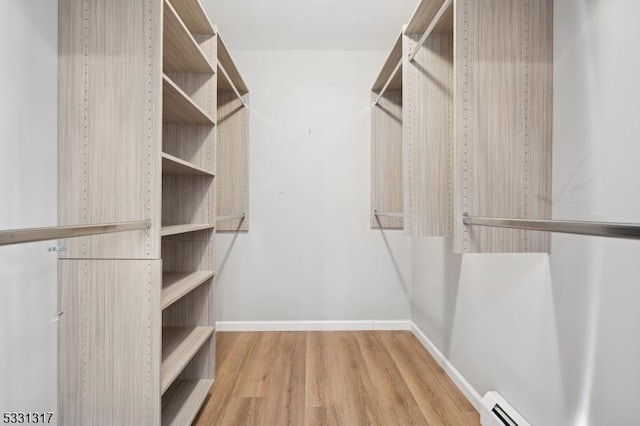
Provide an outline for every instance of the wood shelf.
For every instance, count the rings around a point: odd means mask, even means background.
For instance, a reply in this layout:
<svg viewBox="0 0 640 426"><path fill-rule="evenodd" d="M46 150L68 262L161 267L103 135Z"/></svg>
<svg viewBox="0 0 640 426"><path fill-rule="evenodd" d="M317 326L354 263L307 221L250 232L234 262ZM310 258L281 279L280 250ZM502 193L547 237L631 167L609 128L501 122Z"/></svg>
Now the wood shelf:
<svg viewBox="0 0 640 426"><path fill-rule="evenodd" d="M215 73L215 69L206 57L182 20L181 20L173 6L166 0L164 2L163 67L163 71L169 72Z"/></svg>
<svg viewBox="0 0 640 426"><path fill-rule="evenodd" d="M171 4L190 32L192 34L215 35L215 31L202 6L198 0L171 0Z"/></svg>
<svg viewBox="0 0 640 426"><path fill-rule="evenodd" d="M237 89L240 95L244 95L248 93L248 88L240 74L229 53L219 34L218 37L218 63L227 73L223 76L219 75L224 73L219 73L217 82L218 84L218 91L231 91Z"/></svg>
<svg viewBox="0 0 640 426"><path fill-rule="evenodd" d="M215 229L215 224L184 224L182 225L175 225L163 226L161 229L161 235L162 237L198 231L210 229Z"/></svg>
<svg viewBox="0 0 640 426"><path fill-rule="evenodd" d="M163 310L214 276L214 271L196 271L194 272L163 272L163 284L161 304Z"/></svg>
<svg viewBox="0 0 640 426"><path fill-rule="evenodd" d="M215 331L213 327L163 327L162 332L162 353L161 376L161 394L165 392L195 355Z"/></svg>
<svg viewBox="0 0 640 426"><path fill-rule="evenodd" d="M213 384L214 380L178 380L173 385L166 393L163 398L162 409L162 426L179 426L192 424L201 406L208 394Z"/></svg>
<svg viewBox="0 0 640 426"><path fill-rule="evenodd" d="M381 70L372 87L372 91L379 93L390 78L396 67L402 59L402 34L400 34L395 43ZM396 74L396 79L399 75L400 84L399 87L403 86L401 77L402 73L400 69ZM390 84L389 90L395 90Z"/></svg>
<svg viewBox="0 0 640 426"><path fill-rule="evenodd" d="M214 125L215 121L206 113L177 85L166 75L163 75L163 122L171 124L199 124Z"/></svg>
<svg viewBox="0 0 640 426"><path fill-rule="evenodd" d="M162 175L176 175L199 176L207 176L214 177L215 174L205 169L166 153L162 153Z"/></svg>
<svg viewBox="0 0 640 426"><path fill-rule="evenodd" d="M424 1L424 0L419 3L409 21L405 30L405 34L420 34L424 33L444 3L445 0L434 0Z"/></svg>

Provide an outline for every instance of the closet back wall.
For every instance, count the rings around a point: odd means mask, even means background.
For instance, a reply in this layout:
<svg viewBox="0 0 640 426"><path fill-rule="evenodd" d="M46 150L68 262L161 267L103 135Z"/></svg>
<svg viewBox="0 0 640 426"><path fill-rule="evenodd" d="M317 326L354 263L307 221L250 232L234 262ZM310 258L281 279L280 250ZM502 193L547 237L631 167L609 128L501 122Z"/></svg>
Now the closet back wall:
<svg viewBox="0 0 640 426"><path fill-rule="evenodd" d="M410 240L402 237L402 231L371 230L369 226L369 153L369 87L384 60L387 52L371 51L235 50L232 54L252 90L251 98L250 207L250 233L217 234L218 296L218 319L224 321L295 321L316 320L335 321L408 319L410 315Z"/></svg>
<svg viewBox="0 0 640 426"><path fill-rule="evenodd" d="M0 188L0 229L52 226L56 226L57 168L57 1L43 0L9 0L2 3L3 9L0 15L0 51L2 55L2 66L0 70ZM0 248L0 384L0 413L7 411L56 411L56 382L57 378L56 325L50 321L56 312L57 264L57 253L48 253L47 248L57 244L52 241Z"/></svg>

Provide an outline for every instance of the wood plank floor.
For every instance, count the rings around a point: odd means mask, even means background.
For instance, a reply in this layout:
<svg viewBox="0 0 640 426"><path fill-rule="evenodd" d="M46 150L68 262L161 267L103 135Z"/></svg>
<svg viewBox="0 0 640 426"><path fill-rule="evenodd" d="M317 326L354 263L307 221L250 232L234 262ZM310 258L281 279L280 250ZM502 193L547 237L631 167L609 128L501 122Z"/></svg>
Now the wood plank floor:
<svg viewBox="0 0 640 426"><path fill-rule="evenodd" d="M228 426L241 425L277 426L281 425L302 426L331 425L357 426L364 425L396 426L411 425L479 425L479 415L428 353L409 331L359 331L355 332L259 332L219 333L217 343L217 378L195 424Z"/></svg>

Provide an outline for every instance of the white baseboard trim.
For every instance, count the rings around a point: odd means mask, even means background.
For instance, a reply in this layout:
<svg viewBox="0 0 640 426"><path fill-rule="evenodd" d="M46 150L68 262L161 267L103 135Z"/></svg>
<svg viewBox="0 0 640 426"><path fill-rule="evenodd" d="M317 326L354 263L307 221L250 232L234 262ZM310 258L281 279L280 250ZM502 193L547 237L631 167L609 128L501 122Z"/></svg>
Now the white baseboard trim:
<svg viewBox="0 0 640 426"><path fill-rule="evenodd" d="M456 368L445 356L431 341L413 321L411 321L411 330L414 335L431 355L478 412L481 412L482 406L482 398L480 395Z"/></svg>
<svg viewBox="0 0 640 426"><path fill-rule="evenodd" d="M411 330L411 320L354 320L352 321L217 321L216 326L218 331L238 332L241 331L351 331L374 330Z"/></svg>

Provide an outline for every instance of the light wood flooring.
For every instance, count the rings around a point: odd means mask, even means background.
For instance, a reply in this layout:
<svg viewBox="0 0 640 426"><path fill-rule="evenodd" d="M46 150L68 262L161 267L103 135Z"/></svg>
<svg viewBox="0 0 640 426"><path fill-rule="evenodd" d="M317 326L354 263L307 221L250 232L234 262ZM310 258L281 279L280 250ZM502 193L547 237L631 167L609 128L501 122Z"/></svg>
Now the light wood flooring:
<svg viewBox="0 0 640 426"><path fill-rule="evenodd" d="M479 425L479 415L412 334L404 331L359 331L355 332L261 332L219 333L217 343L217 361L218 369L215 382L195 424L228 426L241 425L277 426L282 425L300 426L333 425L355 426L366 425L396 426L411 425Z"/></svg>

